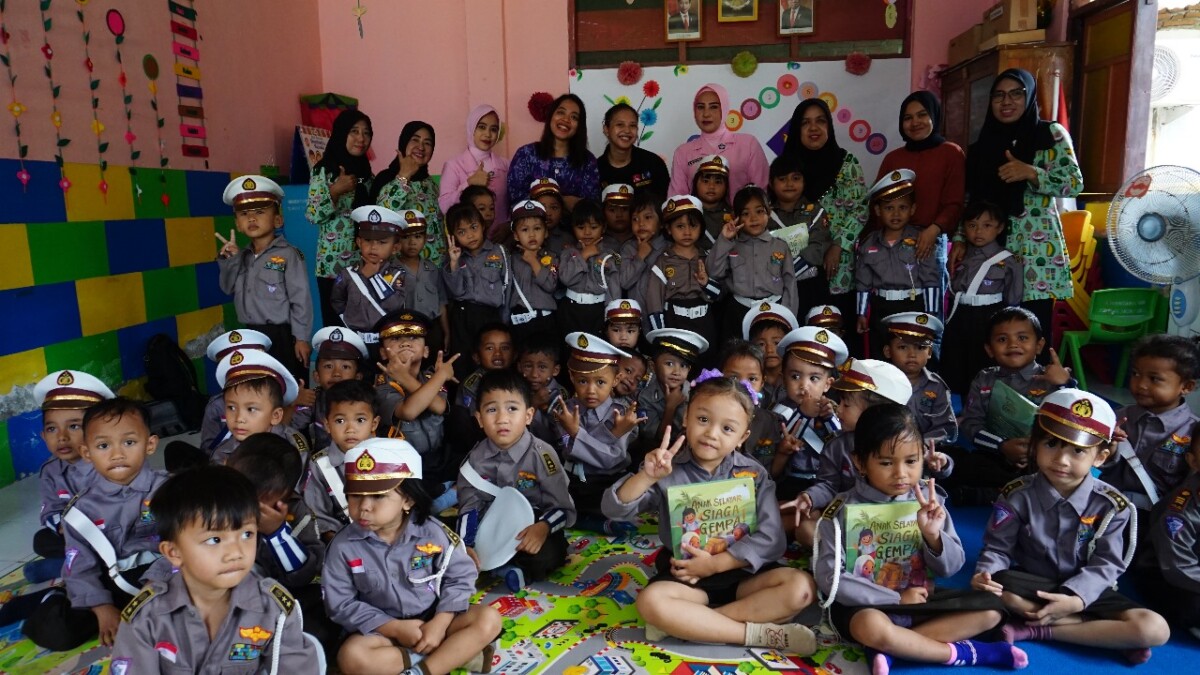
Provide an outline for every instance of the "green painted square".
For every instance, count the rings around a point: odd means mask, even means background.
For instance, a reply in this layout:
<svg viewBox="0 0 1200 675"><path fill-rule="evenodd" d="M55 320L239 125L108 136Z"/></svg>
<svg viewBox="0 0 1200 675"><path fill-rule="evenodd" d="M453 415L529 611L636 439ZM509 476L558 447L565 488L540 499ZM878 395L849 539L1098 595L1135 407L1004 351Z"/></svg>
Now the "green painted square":
<svg viewBox="0 0 1200 675"><path fill-rule="evenodd" d="M115 330L95 335L49 345L44 348L48 373L64 369L80 370L95 376L111 387L116 387L124 381L118 339Z"/></svg>
<svg viewBox="0 0 1200 675"><path fill-rule="evenodd" d="M132 168L131 172L134 206L137 219L152 219L186 217L190 215L185 172L181 170L170 170L162 171L144 168ZM162 199L164 189L169 198L168 204L164 205Z"/></svg>
<svg viewBox="0 0 1200 675"><path fill-rule="evenodd" d="M27 228L35 285L40 285L109 275L107 245L105 227L103 221L91 222L49 223L29 223Z"/></svg>
<svg viewBox="0 0 1200 675"><path fill-rule="evenodd" d="M237 230L236 221L234 216L231 215L227 216L216 216L213 218L214 224L214 232L223 237L228 237L229 232L233 230L237 244L240 248L244 248L250 244L250 239L245 235ZM218 254L222 244L214 236L214 257Z"/></svg>
<svg viewBox="0 0 1200 675"><path fill-rule="evenodd" d="M228 331L243 327L238 318L236 308L233 303L228 303L222 306L223 314L223 321L225 330Z"/></svg>
<svg viewBox="0 0 1200 675"><path fill-rule="evenodd" d="M199 309L195 266L188 265L147 271L143 273L143 283L145 298L147 322L162 318L194 311Z"/></svg>
<svg viewBox="0 0 1200 675"><path fill-rule="evenodd" d="M7 421L0 421L0 487L6 486L15 482L15 472L11 455L11 449L8 434L8 428Z"/></svg>

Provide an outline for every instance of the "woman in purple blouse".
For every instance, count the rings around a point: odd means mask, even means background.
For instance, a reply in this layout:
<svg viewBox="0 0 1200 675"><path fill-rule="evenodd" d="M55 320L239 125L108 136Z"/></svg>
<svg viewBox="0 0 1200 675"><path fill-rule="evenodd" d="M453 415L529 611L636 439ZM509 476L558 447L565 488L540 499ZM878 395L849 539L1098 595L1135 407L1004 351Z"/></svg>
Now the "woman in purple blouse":
<svg viewBox="0 0 1200 675"><path fill-rule="evenodd" d="M516 151L510 163L507 186L509 203L513 204L528 198L530 183L539 178L552 178L558 182L568 211L582 198L599 199L599 175L596 157L587 149L587 131L586 112L583 101L575 94L560 95L553 103L540 140L523 146Z"/></svg>

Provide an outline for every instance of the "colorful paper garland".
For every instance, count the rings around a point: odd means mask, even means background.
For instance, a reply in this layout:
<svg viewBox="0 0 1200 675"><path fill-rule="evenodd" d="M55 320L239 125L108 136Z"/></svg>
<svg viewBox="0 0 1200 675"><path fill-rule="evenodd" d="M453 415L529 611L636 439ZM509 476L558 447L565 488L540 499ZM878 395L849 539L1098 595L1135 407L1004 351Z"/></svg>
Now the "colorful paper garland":
<svg viewBox="0 0 1200 675"><path fill-rule="evenodd" d="M4 15L6 0L0 0L0 42L3 46L3 53L0 53L0 62L6 67L11 93L11 102L7 108L14 117L14 127L17 145L19 166L16 176L25 191L31 178L30 172L25 168L24 161L28 154L28 147L22 139L20 117L27 109L18 99L15 86L16 77L11 64L12 59L9 44L10 35L7 30Z"/></svg>
<svg viewBox="0 0 1200 675"><path fill-rule="evenodd" d="M118 81L121 88L126 128L124 139L129 147L131 164L140 158L140 151L136 149L134 142L137 137L132 128L132 111L133 97L128 88L128 77L125 70L121 48L124 41L126 25L122 14L117 9L110 9L106 14L106 25L114 38L116 60L120 69Z"/></svg>
<svg viewBox="0 0 1200 675"><path fill-rule="evenodd" d="M100 102L98 95L101 82L94 72L94 64L90 56L90 39L91 35L84 10L88 0L76 0L77 5L76 16L80 23L85 55L84 65L88 74L92 120L91 129L96 137L99 167L101 180L97 186L106 201L109 187L105 175L108 164L105 157L109 144L102 139L105 126L100 120L98 111Z"/></svg>
<svg viewBox="0 0 1200 675"><path fill-rule="evenodd" d="M47 15L53 0L39 0L39 9L44 33L41 51L45 59L43 71L47 78L52 96L52 106L51 121L55 129L56 142L55 149L55 160L60 172L59 186L62 190L65 196L71 186L70 180L66 177L64 167L65 161L62 153L63 149L71 143L70 139L62 136L62 114L58 107L61 85L55 83L53 75L52 61L54 53L49 40L49 35L53 27L52 19Z"/></svg>
<svg viewBox="0 0 1200 675"><path fill-rule="evenodd" d="M169 9L172 16L171 27L173 35L174 73L176 77L176 89L179 100L181 148L184 157L204 159L205 169L209 168L208 158L210 154L207 144L207 132L204 124L203 93L200 83L202 75L199 66L199 35L197 25L197 14L192 0L186 0L187 4L173 0L168 0Z"/></svg>

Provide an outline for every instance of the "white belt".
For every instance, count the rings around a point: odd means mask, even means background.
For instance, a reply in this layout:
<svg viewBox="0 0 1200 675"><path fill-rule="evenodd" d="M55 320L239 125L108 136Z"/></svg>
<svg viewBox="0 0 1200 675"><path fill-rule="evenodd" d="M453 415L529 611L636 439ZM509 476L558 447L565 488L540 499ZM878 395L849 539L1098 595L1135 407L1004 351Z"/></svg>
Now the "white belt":
<svg viewBox="0 0 1200 675"><path fill-rule="evenodd" d="M522 325L540 317L550 317L554 312L550 310L534 310L532 311L510 315L510 321L512 325Z"/></svg>
<svg viewBox="0 0 1200 675"><path fill-rule="evenodd" d="M888 301L897 301L914 300L920 297L920 293L917 289L906 290L876 289L872 291L874 295Z"/></svg>
<svg viewBox="0 0 1200 675"><path fill-rule="evenodd" d="M698 319L706 316L708 311L708 304L703 304L692 307L683 307L671 304L670 307L671 311L678 316L690 319Z"/></svg>
<svg viewBox="0 0 1200 675"><path fill-rule="evenodd" d="M976 307L983 306L987 306L999 303L1003 301L1003 293L970 295L963 293L958 300L959 304L966 306L972 306Z"/></svg>
<svg viewBox="0 0 1200 675"><path fill-rule="evenodd" d="M782 295L774 295L764 298L750 298L737 295L733 295L734 299L740 304L748 308L752 308L763 302L778 303L781 299Z"/></svg>
<svg viewBox="0 0 1200 675"><path fill-rule="evenodd" d="M358 334L365 344L375 344L379 343L379 334L372 332L359 332Z"/></svg>
<svg viewBox="0 0 1200 675"><path fill-rule="evenodd" d="M589 305L598 304L604 302L607 297L603 294L598 294L580 293L567 288L565 294L568 299L578 304Z"/></svg>

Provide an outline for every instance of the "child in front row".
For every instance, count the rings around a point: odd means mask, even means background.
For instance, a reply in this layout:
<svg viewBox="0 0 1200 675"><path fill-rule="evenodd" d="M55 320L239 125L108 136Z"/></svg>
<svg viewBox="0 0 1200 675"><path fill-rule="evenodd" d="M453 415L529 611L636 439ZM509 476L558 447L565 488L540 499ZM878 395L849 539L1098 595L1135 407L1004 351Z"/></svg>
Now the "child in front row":
<svg viewBox="0 0 1200 675"><path fill-rule="evenodd" d="M1200 501L1194 497L1200 493L1200 447L1193 445L1185 457L1191 472L1185 480L1156 506L1154 517L1145 525L1150 531L1144 538L1151 543L1145 546L1147 555L1142 556L1133 577L1150 607L1164 614L1175 625L1188 631L1195 639L1200 640Z"/></svg>
<svg viewBox="0 0 1200 675"><path fill-rule="evenodd" d="M495 497L490 491L513 486L527 499L533 508L536 521L516 536L520 540L515 557L493 572L504 580L509 590L515 593L529 582L542 580L565 563L567 550L565 529L575 523L575 505L568 491L569 479L558 455L549 444L534 437L528 430L534 411L528 386L521 376L509 370L492 372L484 376L480 389L479 407L476 416L487 437L472 449L460 470L457 482L459 501L459 531L472 558L479 562L473 549L479 524Z"/></svg>
<svg viewBox="0 0 1200 675"><path fill-rule="evenodd" d="M360 444L346 456L345 475L352 521L329 544L322 575L328 615L351 634L338 653L338 664L342 672L385 672L403 675L446 675L459 666L476 673L490 672L495 640L501 629L499 613L488 605L470 605L478 573L460 537L431 515L431 499L422 486L422 458L407 442L397 439L372 439Z"/></svg>
<svg viewBox="0 0 1200 675"><path fill-rule="evenodd" d="M1039 407L1029 441L1035 472L1006 485L995 503L971 587L998 595L1013 616L1023 619L1005 627L1010 640L1054 640L1083 645L1123 650L1130 663L1141 664L1151 658L1151 648L1166 643L1170 630L1162 616L1143 608L1114 589L1134 556L1136 525L1136 511L1118 490L1091 475L1109 456L1117 419L1104 399L1076 389L1063 389L1046 396Z"/></svg>
<svg viewBox="0 0 1200 675"><path fill-rule="evenodd" d="M328 542L349 520L348 503L345 493L344 461L346 454L361 442L375 437L380 418L376 410L376 392L370 385L359 380L340 382L329 389L326 398L328 410L325 419L325 425L331 437L329 444L313 453L308 464L303 493L305 504L316 519L316 525L322 540Z"/></svg>
<svg viewBox="0 0 1200 675"><path fill-rule="evenodd" d="M313 643L304 634L304 618L293 597L277 582L252 571L256 559L257 503L253 483L229 467L207 466L187 471L168 480L148 504L161 536L160 550L178 571L165 580L150 583L121 613L122 623L112 652L111 673L190 672L226 672L240 666L261 673L320 673L322 662Z"/></svg>
<svg viewBox="0 0 1200 675"><path fill-rule="evenodd" d="M572 228L576 242L567 245L559 256L558 273L566 297L559 304L558 314L560 334L576 330L598 334L602 329L605 304L621 296L621 259L618 253L619 245L604 238L606 224L603 207L594 201L585 199L577 203L572 214Z"/></svg>
<svg viewBox="0 0 1200 675"><path fill-rule="evenodd" d="M923 438L929 443L952 443L957 439L958 427L947 385L941 377L926 367L932 355L934 343L940 340L943 324L935 316L921 312L908 312L885 317L882 322L887 332L887 341L883 349L885 358L905 374L912 388L912 395L907 404L916 419Z"/></svg>
<svg viewBox="0 0 1200 675"><path fill-rule="evenodd" d="M722 290L708 275L702 249L698 245L704 226L701 203L695 197L688 195L676 195L665 202L662 209L662 217L670 244L650 266L645 298L648 322L652 330L666 327L690 330L701 335L716 336L718 325L712 305Z"/></svg>
<svg viewBox="0 0 1200 675"><path fill-rule="evenodd" d="M999 598L978 590L934 589L934 578L954 575L966 561L963 546L933 482L921 480L925 445L911 412L903 404L889 403L872 408L871 423L857 426L852 460L863 479L841 494L822 512L814 552L814 574L830 611L830 621L842 638L851 638L867 647L872 675L889 674L893 658L953 666L996 666L1019 669L1029 665L1026 652L1006 642L984 642L973 638L998 627L1004 621L1004 604Z"/></svg>
<svg viewBox="0 0 1200 675"><path fill-rule="evenodd" d="M756 510L756 527L734 533L725 546L700 548L681 542L679 558L670 547L661 549L654 560L657 573L637 595L637 610L647 623L647 638L654 641L666 635L693 641L768 647L805 657L816 649L813 632L793 619L814 600L813 579L801 570L781 566L776 562L783 554L786 546L772 480L759 463L736 450L748 438L753 401L741 383L727 377L713 377L697 384L688 407L684 434L673 441L670 433L664 434L662 444L647 456L638 471L621 479L604 494L603 509L608 518L630 520L639 513L657 514L662 543L672 542L672 513L676 512L675 493L692 485L738 478L751 478L753 491L747 506Z"/></svg>
<svg viewBox="0 0 1200 675"><path fill-rule="evenodd" d="M513 364L515 357L513 340L510 327L500 322L481 326L471 353L473 362L477 368L464 379L460 380L448 415L446 441L449 458L448 467L457 467L472 447L483 439L484 435L474 416L477 409L478 391L482 376L490 371L507 369Z"/></svg>

